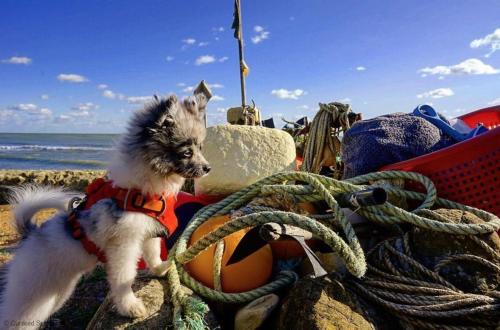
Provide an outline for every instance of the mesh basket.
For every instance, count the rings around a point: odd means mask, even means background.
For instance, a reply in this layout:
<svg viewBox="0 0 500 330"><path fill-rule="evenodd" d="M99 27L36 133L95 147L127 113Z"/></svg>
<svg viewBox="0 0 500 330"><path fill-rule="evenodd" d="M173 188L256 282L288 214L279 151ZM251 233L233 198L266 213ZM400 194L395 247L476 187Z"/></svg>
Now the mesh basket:
<svg viewBox="0 0 500 330"><path fill-rule="evenodd" d="M436 185L438 196L457 202L478 208L500 215L500 106L496 106L479 110L459 117L463 121L472 128L481 123L490 129L490 131L438 151L405 161L385 166L380 170L393 170L414 171L428 176Z"/></svg>

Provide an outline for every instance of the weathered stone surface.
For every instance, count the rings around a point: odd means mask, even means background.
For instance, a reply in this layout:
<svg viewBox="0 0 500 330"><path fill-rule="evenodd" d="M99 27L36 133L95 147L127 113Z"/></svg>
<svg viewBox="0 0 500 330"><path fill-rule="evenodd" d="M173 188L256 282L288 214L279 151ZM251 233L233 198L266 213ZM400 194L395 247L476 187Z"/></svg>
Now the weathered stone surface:
<svg viewBox="0 0 500 330"><path fill-rule="evenodd" d="M2 170L0 173L0 203L6 203L5 193L8 191L8 186L15 186L30 183L40 185L62 186L71 190L78 191L83 191L86 186L93 180L104 175L106 171L100 170L66 170L62 171L56 170Z"/></svg>
<svg viewBox="0 0 500 330"><path fill-rule="evenodd" d="M172 324L172 307L165 298L168 297L168 291L166 281L148 277L149 276L139 276L136 280L133 286L134 291L137 296L142 299L148 311L148 316L144 318L133 319L121 316L116 311L110 296L108 295L103 303L87 327L87 330L110 329L116 330L127 329L163 329Z"/></svg>
<svg viewBox="0 0 500 330"><path fill-rule="evenodd" d="M295 329L313 330L352 329L372 329L376 328L370 322L366 320L363 313L363 309L341 283L330 277L323 277L314 279L308 278L300 280L297 284L290 292L285 300L280 312L278 329L284 330Z"/></svg>
<svg viewBox="0 0 500 330"><path fill-rule="evenodd" d="M239 190L263 178L278 172L295 169L295 145L292 137L284 131L262 127L254 126L228 125L221 125L208 128L203 152L205 157L211 165L212 171L205 177L195 181L195 191L197 195L202 194L217 196L227 195Z"/></svg>
<svg viewBox="0 0 500 330"><path fill-rule="evenodd" d="M489 254L468 236L451 234L414 228L411 232L410 239L411 248L417 259L429 268L434 268L435 264L447 256L462 254L468 254L478 256L492 262L498 262L492 259L491 255ZM489 268L482 265L476 262L466 261L457 261L444 267L440 274L460 289L469 292L484 293L491 290L497 290L500 286L500 274L496 273ZM471 213L465 211L445 209L440 209L435 211L440 215L447 217L455 223L472 224L484 223L484 221ZM500 239L497 233L492 233L478 236L493 249L500 253Z"/></svg>
<svg viewBox="0 0 500 330"><path fill-rule="evenodd" d="M138 298L142 299L148 311L148 315L144 318L140 318L134 319L121 316L116 312L114 304L109 294L87 326L86 330L96 330L151 329L173 329L172 315L173 313L173 306L170 299L170 295L166 279L160 279L153 277L146 271L141 271L135 281L133 288L134 292ZM209 329L220 329L220 326L215 318L214 314L210 311L205 318L205 323Z"/></svg>

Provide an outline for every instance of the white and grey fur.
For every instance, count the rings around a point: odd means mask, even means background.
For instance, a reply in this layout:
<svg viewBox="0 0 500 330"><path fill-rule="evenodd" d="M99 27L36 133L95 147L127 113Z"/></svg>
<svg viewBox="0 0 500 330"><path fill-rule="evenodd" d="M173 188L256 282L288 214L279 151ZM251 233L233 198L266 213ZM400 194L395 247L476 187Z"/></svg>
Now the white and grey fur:
<svg viewBox="0 0 500 330"><path fill-rule="evenodd" d="M24 323L23 329L36 329L64 304L70 296L81 276L93 270L98 262L97 257L87 253L78 240L73 239L68 228L66 206L73 194L54 188L26 186L14 189L11 199L14 209L14 225L23 237L16 250L13 259L7 264L0 296L0 329L13 329ZM204 176L211 169L201 153L201 144L205 138L204 113L207 99L202 93L181 102L174 95L164 99L156 97L152 103L135 113L118 145L115 156L109 168L108 176L118 186L125 188L139 188L144 193L178 192L186 179ZM90 210L81 212L79 220L87 236L105 253L107 260L105 267L112 297L119 314L131 317L145 317L147 312L143 302L134 295L131 287L135 278L138 259L142 256L153 274L163 276L167 272L166 263L160 259L160 238L156 237L165 230L163 226L153 219L141 213L125 212L118 208L111 199L105 199L95 204ZM34 224L31 217L42 208L58 208L60 212L40 226Z"/></svg>

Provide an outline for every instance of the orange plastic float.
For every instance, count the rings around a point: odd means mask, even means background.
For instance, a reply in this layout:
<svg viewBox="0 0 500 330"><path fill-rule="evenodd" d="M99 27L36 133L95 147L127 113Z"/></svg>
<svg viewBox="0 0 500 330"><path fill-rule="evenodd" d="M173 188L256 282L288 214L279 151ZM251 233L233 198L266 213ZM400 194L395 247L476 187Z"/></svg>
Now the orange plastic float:
<svg viewBox="0 0 500 330"><path fill-rule="evenodd" d="M273 261L273 257L271 249L269 245L265 246L246 258L237 263L227 266L226 264L238 244L245 234L251 228L243 229L224 238L224 251L222 259L221 276L222 292L233 293L243 292L254 289L267 283L271 276ZM213 275L213 267L214 261L215 245L212 245L186 265L187 271L196 279L210 288L214 288ZM215 230L231 219L228 215L224 215L211 218L197 228L191 236L189 244L190 246L205 235Z"/></svg>

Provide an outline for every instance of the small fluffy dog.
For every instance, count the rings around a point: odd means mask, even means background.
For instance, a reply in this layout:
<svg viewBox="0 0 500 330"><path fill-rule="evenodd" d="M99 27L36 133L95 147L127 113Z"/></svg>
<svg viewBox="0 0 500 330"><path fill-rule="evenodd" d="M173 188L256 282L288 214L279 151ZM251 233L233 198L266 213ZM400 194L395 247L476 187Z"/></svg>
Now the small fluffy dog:
<svg viewBox="0 0 500 330"><path fill-rule="evenodd" d="M93 270L98 261L97 257L88 253L79 241L72 237L67 227L68 213L65 206L74 195L59 189L28 186L15 189L12 195L16 228L23 238L16 250L15 257L7 264L2 292L0 296L0 328L37 328L64 304L70 296L81 276ZM119 142L115 156L108 170L108 177L117 187L139 189L145 194L178 193L186 178L196 178L206 175L211 169L201 152L201 145L205 137L204 112L208 99L206 94L199 93L180 102L175 96L160 99L156 96L153 102L134 114L125 133ZM88 210L81 212L78 220L87 235L106 255L105 267L113 299L119 314L130 317L142 317L147 315L143 302L134 295L131 287L136 276L137 261L142 256L153 274L160 276L166 274L166 263L160 259L160 240L157 236L165 230L158 221L142 213L128 212L119 209L111 199L103 199ZM31 220L34 214L42 208L57 208L63 211L38 227Z"/></svg>

